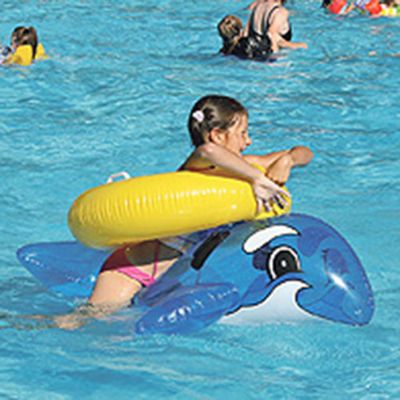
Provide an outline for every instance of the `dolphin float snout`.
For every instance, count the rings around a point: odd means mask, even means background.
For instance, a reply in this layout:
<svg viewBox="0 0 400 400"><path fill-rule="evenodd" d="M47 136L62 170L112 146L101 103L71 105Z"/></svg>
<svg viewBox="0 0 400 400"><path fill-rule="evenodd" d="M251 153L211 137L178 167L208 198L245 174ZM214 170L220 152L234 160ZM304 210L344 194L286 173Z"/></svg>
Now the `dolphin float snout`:
<svg viewBox="0 0 400 400"><path fill-rule="evenodd" d="M323 251L324 266L327 279L325 285L320 285L320 289L312 291L305 290L299 293L298 301L306 310L323 318L352 325L365 325L371 320L374 310L374 303L372 291L368 280L365 274L360 261L353 251L348 247L339 251L335 248L328 248Z"/></svg>

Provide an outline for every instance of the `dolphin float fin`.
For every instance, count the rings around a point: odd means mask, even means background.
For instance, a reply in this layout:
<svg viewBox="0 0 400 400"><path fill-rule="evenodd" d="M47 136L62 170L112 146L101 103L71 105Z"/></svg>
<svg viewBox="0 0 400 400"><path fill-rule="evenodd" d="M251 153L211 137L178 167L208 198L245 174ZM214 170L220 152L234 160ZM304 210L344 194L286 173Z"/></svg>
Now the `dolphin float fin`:
<svg viewBox="0 0 400 400"><path fill-rule="evenodd" d="M88 297L92 291L99 271L101 267L110 254L105 251L97 250L86 247L75 241L59 242L29 244L17 250L17 257L21 264L41 282L45 287L54 292L62 294L67 297Z"/></svg>
<svg viewBox="0 0 400 400"><path fill-rule="evenodd" d="M240 298L239 293L235 286L228 284L212 284L208 285L200 285L180 288L157 305L144 314L136 323L135 328L135 332L142 335L147 334L161 333L165 334L188 333L199 330L211 324L220 318L233 308L236 308Z"/></svg>

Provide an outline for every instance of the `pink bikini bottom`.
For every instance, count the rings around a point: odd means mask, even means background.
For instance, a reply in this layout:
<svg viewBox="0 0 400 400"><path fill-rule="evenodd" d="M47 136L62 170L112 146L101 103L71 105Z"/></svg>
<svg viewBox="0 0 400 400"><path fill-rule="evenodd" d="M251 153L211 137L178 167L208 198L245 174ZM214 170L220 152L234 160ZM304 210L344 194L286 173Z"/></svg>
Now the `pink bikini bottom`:
<svg viewBox="0 0 400 400"><path fill-rule="evenodd" d="M144 286L148 286L152 285L155 281L155 276L157 272L160 247L160 244L157 242L155 249L153 271L151 275L142 271L137 267L131 264L127 257L125 253L125 247L117 250L107 259L102 268L100 272L109 271L116 271L121 273L137 281Z"/></svg>

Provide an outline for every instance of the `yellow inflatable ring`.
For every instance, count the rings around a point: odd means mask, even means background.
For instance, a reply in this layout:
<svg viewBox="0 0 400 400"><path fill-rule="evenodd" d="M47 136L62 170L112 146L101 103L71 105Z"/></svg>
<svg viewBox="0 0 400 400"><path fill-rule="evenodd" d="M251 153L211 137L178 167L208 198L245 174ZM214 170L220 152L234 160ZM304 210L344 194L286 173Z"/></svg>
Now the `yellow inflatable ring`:
<svg viewBox="0 0 400 400"><path fill-rule="evenodd" d="M257 206L251 185L247 182L236 179L206 175L198 172L181 171L177 172L131 178L99 186L85 192L76 199L69 212L68 223L72 233L80 242L88 246L97 248L114 247L141 241L184 234L242 220L248 220L274 217L290 211L290 198L288 198L288 205L283 209L274 203L271 211L257 214Z"/></svg>
<svg viewBox="0 0 400 400"><path fill-rule="evenodd" d="M33 51L32 46L28 45L20 45L12 55L10 59L7 63L10 64L17 64L23 66L28 66L32 64L33 58ZM39 43L36 50L35 60L42 60L48 58L45 52L43 45Z"/></svg>

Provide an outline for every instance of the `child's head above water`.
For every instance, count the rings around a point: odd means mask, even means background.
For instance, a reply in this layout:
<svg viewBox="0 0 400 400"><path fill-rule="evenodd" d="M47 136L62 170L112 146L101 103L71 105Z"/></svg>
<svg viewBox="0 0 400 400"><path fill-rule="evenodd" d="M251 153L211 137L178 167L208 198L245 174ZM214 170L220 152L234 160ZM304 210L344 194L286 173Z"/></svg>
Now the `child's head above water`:
<svg viewBox="0 0 400 400"><path fill-rule="evenodd" d="M193 144L197 147L209 142L213 142L227 148L236 153L242 152L251 142L248 136L248 112L244 106L234 99L226 96L214 95L210 95L202 98L196 102L191 111L188 123L188 127Z"/></svg>
<svg viewBox="0 0 400 400"><path fill-rule="evenodd" d="M11 48L15 51L18 46L23 45L31 45L33 53L33 58L35 58L38 44L38 37L35 28L29 27L20 26L15 28L12 34L11 41Z"/></svg>
<svg viewBox="0 0 400 400"><path fill-rule="evenodd" d="M228 15L221 20L218 25L218 30L221 37L224 41L230 41L235 37L239 35L240 35L242 28L242 23L240 19L239 18L232 15Z"/></svg>
<svg viewBox="0 0 400 400"><path fill-rule="evenodd" d="M218 25L218 30L219 34L223 41L223 48L220 50L224 53L229 53L229 49L238 41L241 35L242 29L243 28L241 20L239 18L232 15L228 15L221 20Z"/></svg>

